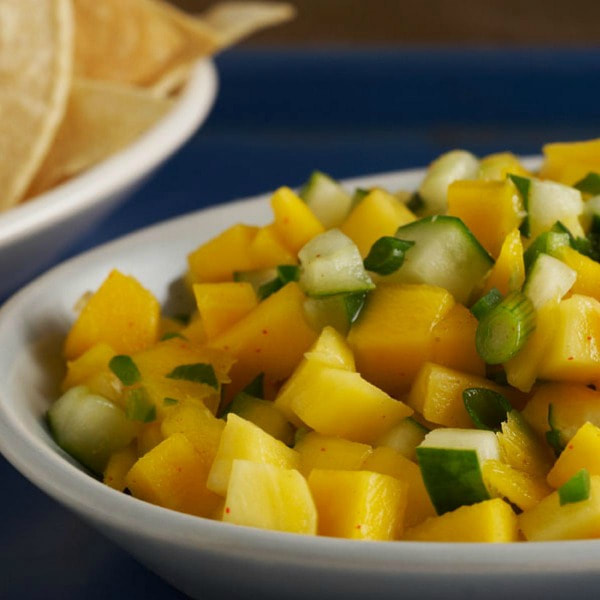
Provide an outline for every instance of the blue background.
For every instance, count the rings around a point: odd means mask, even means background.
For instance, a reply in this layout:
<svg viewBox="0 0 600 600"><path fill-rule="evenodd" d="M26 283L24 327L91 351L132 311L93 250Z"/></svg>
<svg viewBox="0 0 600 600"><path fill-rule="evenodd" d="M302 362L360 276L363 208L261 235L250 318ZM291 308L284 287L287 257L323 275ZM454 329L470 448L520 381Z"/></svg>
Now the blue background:
<svg viewBox="0 0 600 600"><path fill-rule="evenodd" d="M521 154L537 154L545 142L600 137L600 50L488 49L452 50L442 48L402 50L234 50L217 58L221 89L213 111L204 127L138 193L62 256L61 260L136 229L196 209L288 185L300 185L315 167L340 178L425 165L445 150L462 147L481 155L506 149ZM172 599L184 597L26 481L0 457L0 515L0 598L119 598ZM216 597L215 592L207 591L207 598Z"/></svg>

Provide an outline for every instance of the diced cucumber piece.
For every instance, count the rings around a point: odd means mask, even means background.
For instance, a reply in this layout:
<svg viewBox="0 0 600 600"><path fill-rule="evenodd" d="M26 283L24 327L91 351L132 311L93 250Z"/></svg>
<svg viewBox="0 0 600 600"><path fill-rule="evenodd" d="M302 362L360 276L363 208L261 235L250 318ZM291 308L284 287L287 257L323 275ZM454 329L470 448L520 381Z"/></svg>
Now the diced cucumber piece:
<svg viewBox="0 0 600 600"><path fill-rule="evenodd" d="M546 231L537 236L525 252L523 256L526 270L528 272L539 255L543 253L547 255L554 256L561 247L569 246L571 242L570 234L565 232L551 231Z"/></svg>
<svg viewBox="0 0 600 600"><path fill-rule="evenodd" d="M430 431L416 450L417 457L423 480L431 500L438 514L451 511L463 505L468 505L489 499L490 496L483 479L481 468L485 461L492 459L497 460L501 457L498 442L494 433L490 431L446 428Z"/></svg>
<svg viewBox="0 0 600 600"><path fill-rule="evenodd" d="M465 407L473 422L478 429L487 430L496 432L501 431L501 426L503 422L507 420L508 414L512 409L511 405L504 395L488 388L466 388L462 394L463 400Z"/></svg>
<svg viewBox="0 0 600 600"><path fill-rule="evenodd" d="M319 171L315 171L300 191L300 196L307 204L313 213L326 229L337 227L342 223L350 211L353 201L352 196L346 192L340 184L328 175Z"/></svg>
<svg viewBox="0 0 600 600"><path fill-rule="evenodd" d="M132 440L137 430L135 423L128 419L122 409L103 397L92 393L84 386L77 386L69 390L54 403L47 414L50 430L58 445L85 466L96 473L101 473L108 459L113 452L127 446Z"/></svg>
<svg viewBox="0 0 600 600"><path fill-rule="evenodd" d="M574 237L578 237L584 234L579 220L583 213L584 205L580 191L571 187L551 181L543 181L536 179L510 176L521 194L527 214L524 235L536 237L543 232L549 230L558 221L564 224Z"/></svg>
<svg viewBox="0 0 600 600"><path fill-rule="evenodd" d="M589 194L593 196L600 195L600 174L594 172L590 172L581 180L574 184L575 188L584 193Z"/></svg>
<svg viewBox="0 0 600 600"><path fill-rule="evenodd" d="M559 260L546 254L539 254L529 272L523 288L523 292L531 301L535 309L538 310L548 302L554 300L560 300L571 289L577 278L577 272Z"/></svg>
<svg viewBox="0 0 600 600"><path fill-rule="evenodd" d="M513 292L507 296L480 320L477 328L475 340L477 352L486 363L492 365L506 362L516 355L523 346L535 328L535 312L531 299L519 292Z"/></svg>
<svg viewBox="0 0 600 600"><path fill-rule="evenodd" d="M308 321L315 330L320 331L325 327L329 325L344 335L348 333L350 327L358 317L364 305L367 296L366 292L356 292L358 293L339 294L323 297L311 297L307 298L304 304L304 310Z"/></svg>
<svg viewBox="0 0 600 600"><path fill-rule="evenodd" d="M372 246L367 256L363 262L365 269L376 273L380 275L388 275L394 272L400 268L404 261L405 253L414 245L414 241L408 241L389 236L384 236L376 241Z"/></svg>
<svg viewBox="0 0 600 600"><path fill-rule="evenodd" d="M583 468L574 475L558 489L560 507L567 504L580 502L588 499L590 495L590 486L591 482L590 478L590 474L587 469Z"/></svg>
<svg viewBox="0 0 600 600"><path fill-rule="evenodd" d="M407 417L391 429L378 438L375 442L374 446L386 446L392 448L410 460L416 460L416 449L422 442L429 430L423 425L411 417Z"/></svg>
<svg viewBox="0 0 600 600"><path fill-rule="evenodd" d="M433 216L424 218L400 227L396 233L396 237L403 240L412 241L416 244L406 254L403 266L387 278L390 281L409 283L424 283L439 286L448 290L458 302L466 304L475 289L481 282L493 265L493 259L481 245L462 221L455 216Z"/></svg>
<svg viewBox="0 0 600 600"><path fill-rule="evenodd" d="M502 295L497 288L493 288L477 301L473 305L470 310L473 315L479 320L480 320L493 308L502 301Z"/></svg>
<svg viewBox="0 0 600 600"><path fill-rule="evenodd" d="M462 150L453 150L442 155L431 163L418 190L419 197L424 202L419 214L428 215L444 214L447 209L447 191L450 184L457 180L476 179L479 171L479 161L472 153Z"/></svg>
<svg viewBox="0 0 600 600"><path fill-rule="evenodd" d="M375 287L364 267L362 258L356 245L350 238L337 229L332 229L313 238L298 253L301 264L299 283L308 296L315 296L319 297L342 293L369 291Z"/></svg>
<svg viewBox="0 0 600 600"><path fill-rule="evenodd" d="M273 267L271 268L261 269L246 271L238 271L234 272L233 277L234 281L239 282L246 282L251 284L257 294L260 287L268 283L277 278L277 269Z"/></svg>

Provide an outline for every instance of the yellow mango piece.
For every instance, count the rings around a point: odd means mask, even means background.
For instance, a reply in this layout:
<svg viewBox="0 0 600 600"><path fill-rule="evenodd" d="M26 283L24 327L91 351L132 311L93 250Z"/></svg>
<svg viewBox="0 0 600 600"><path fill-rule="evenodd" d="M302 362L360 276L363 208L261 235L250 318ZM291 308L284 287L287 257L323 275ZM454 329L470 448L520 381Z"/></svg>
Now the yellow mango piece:
<svg viewBox="0 0 600 600"><path fill-rule="evenodd" d="M232 382L227 391L230 398L251 381L260 373L265 373L265 380L282 381L289 376L318 335L308 324L305 319L303 305L305 297L297 283L291 282L263 301L253 310L227 330L209 342L210 347L221 349L237 360L230 373Z"/></svg>
<svg viewBox="0 0 600 600"><path fill-rule="evenodd" d="M577 142L563 142L547 144L543 147L544 161L540 170L540 177L553 180L568 185L573 185L583 178L590 172L600 172L600 138Z"/></svg>
<svg viewBox="0 0 600 600"><path fill-rule="evenodd" d="M296 444L294 448L300 455L300 471L307 477L314 468L323 469L354 470L360 470L371 453L372 449L370 445L350 441L345 439L323 435L313 431L306 434Z"/></svg>
<svg viewBox="0 0 600 600"><path fill-rule="evenodd" d="M254 268L249 251L250 246L258 231L258 227L239 224L227 229L214 238L203 244L187 256L191 282L215 282L232 280L234 271L246 271Z"/></svg>
<svg viewBox="0 0 600 600"><path fill-rule="evenodd" d="M204 331L208 339L213 338L233 325L257 306L258 302L252 284L245 282L222 282L217 283L193 284L193 290L197 307L201 317Z"/></svg>
<svg viewBox="0 0 600 600"><path fill-rule="evenodd" d="M373 189L353 209L340 227L340 230L354 241L363 257L368 254L373 244L381 237L394 235L399 227L415 220L415 215L394 195L382 189Z"/></svg>
<svg viewBox="0 0 600 600"><path fill-rule="evenodd" d="M515 155L509 152L502 152L489 155L482 158L479 164L479 179L488 181L492 180L500 181L504 181L509 174L519 175L525 177L529 177L533 175L523 166Z"/></svg>
<svg viewBox="0 0 600 600"><path fill-rule="evenodd" d="M600 364L600 302L587 296L574 295L559 302L557 319L554 324L554 334L552 342L540 365L538 374L540 378L556 381L567 381L588 384L597 381Z"/></svg>
<svg viewBox="0 0 600 600"><path fill-rule="evenodd" d="M140 429L137 439L137 455L139 458L151 450L164 440L164 437L161 431L161 423L158 421L154 421L143 425Z"/></svg>
<svg viewBox="0 0 600 600"><path fill-rule="evenodd" d="M482 475L487 488L496 496L507 499L522 510L528 510L532 508L552 491L543 479L516 469L498 460L486 460L482 467Z"/></svg>
<svg viewBox="0 0 600 600"><path fill-rule="evenodd" d="M370 294L358 320L352 327L348 336L348 343L354 353L357 369L363 377L393 396L398 397L408 390L423 362L430 360L433 353L434 340L433 329L449 312L455 304L451 294L442 288L427 285L399 284L380 284Z"/></svg>
<svg viewBox="0 0 600 600"><path fill-rule="evenodd" d="M227 491L233 461L237 459L245 460L272 465L286 469L299 469L300 457L297 452L271 436L256 425L230 412L227 417L227 422L220 439L219 446L208 477L207 488L224 497Z"/></svg>
<svg viewBox="0 0 600 600"><path fill-rule="evenodd" d="M127 486L125 479L127 474L138 458L135 448L130 445L113 453L110 457L104 469L103 476L103 483L108 486L120 492L124 491Z"/></svg>
<svg viewBox="0 0 600 600"><path fill-rule="evenodd" d="M523 246L520 231L517 229L513 229L506 236L502 244L499 255L486 280L483 293L486 293L493 288L498 289L504 296L510 292L520 290L525 280L525 269L523 255Z"/></svg>
<svg viewBox="0 0 600 600"><path fill-rule="evenodd" d="M519 412L513 410L508 415L507 420L501 424L501 431L496 434L499 444L502 461L513 468L528 474L538 479L545 478L552 464L553 456L547 443L536 435Z"/></svg>
<svg viewBox="0 0 600 600"><path fill-rule="evenodd" d="M154 343L158 338L160 319L160 305L152 293L147 290L133 277L125 275L114 269L84 306L66 338L64 352L67 359L74 359L96 344L105 343L112 347L116 353L126 354L140 350Z"/></svg>
<svg viewBox="0 0 600 600"><path fill-rule="evenodd" d="M503 389L484 378L464 373L426 361L421 368L414 381L406 401L409 406L422 415L430 422L448 427L459 428L473 428L474 424L465 407L462 394L465 389L474 387L491 389L503 394Z"/></svg>
<svg viewBox="0 0 600 600"><path fill-rule="evenodd" d="M588 296L600 301L600 264L567 245L557 250L556 257L576 271L577 278L570 291L571 294L576 294Z"/></svg>
<svg viewBox="0 0 600 600"><path fill-rule="evenodd" d="M70 388L79 385L87 385L87 381L96 374L108 372L108 364L115 355L115 351L107 343L99 343L91 347L73 361L67 361L67 372L61 386L61 390L65 391Z"/></svg>
<svg viewBox="0 0 600 600"><path fill-rule="evenodd" d="M282 240L278 229L274 223L273 224L260 228L250 245L248 252L254 269L262 269L280 265L293 264L297 264L298 260L296 254L291 252Z"/></svg>
<svg viewBox="0 0 600 600"><path fill-rule="evenodd" d="M171 398L179 401L202 402L215 413L220 401L220 390L209 384L181 379L174 379L168 376L180 365L207 364L212 365L217 380L219 385L229 382L228 373L233 362L232 357L226 353L212 348L203 347L181 338L173 338L160 342L148 349L133 355L132 357L141 374L141 384L145 389L156 408L159 420L171 409L172 405L164 403L164 398Z"/></svg>
<svg viewBox="0 0 600 600"><path fill-rule="evenodd" d="M431 361L444 366L481 376L485 376L485 364L477 352L475 344L475 338L478 322L472 313L464 306L456 303L448 312L445 317L432 328L433 343Z"/></svg>
<svg viewBox="0 0 600 600"><path fill-rule="evenodd" d="M206 488L206 475L209 467L184 434L177 433L168 437L164 441L137 460L126 477L127 486L134 497L174 510L200 516L210 516L219 502L219 497Z"/></svg>
<svg viewBox="0 0 600 600"><path fill-rule="evenodd" d="M581 427L569 442L554 464L547 477L548 482L553 488L558 488L566 482L581 469L585 468L589 471L590 475L600 475L600 428L588 422Z"/></svg>
<svg viewBox="0 0 600 600"><path fill-rule="evenodd" d="M222 520L226 522L272 530L294 533L315 535L317 531L317 511L307 483L303 476L296 470L285 469L271 465L236 459L233 463L224 507Z"/></svg>
<svg viewBox="0 0 600 600"><path fill-rule="evenodd" d="M590 494L588 499L573 503L568 503L561 506L558 491L554 492L530 509L518 516L519 527L528 541L543 541L600 538L600 477L594 474L590 479Z"/></svg>
<svg viewBox="0 0 600 600"><path fill-rule="evenodd" d="M290 189L286 187L281 187L271 197L271 205L274 216L274 227L281 240L294 255L311 239L325 230L305 202Z"/></svg>
<svg viewBox="0 0 600 600"><path fill-rule="evenodd" d="M314 363L311 368L303 371L303 377L299 381L290 405L291 409L304 424L322 434L340 437L359 442L370 443L404 418L412 414L412 410L402 402L394 399L380 389L366 381L358 373Z"/></svg>
<svg viewBox="0 0 600 600"><path fill-rule="evenodd" d="M308 478L308 483L316 505L318 514L318 531L319 535L362 540L393 540L402 531L407 499L407 485L388 475L366 471L349 471L322 469L313 469Z"/></svg>
<svg viewBox="0 0 600 600"><path fill-rule="evenodd" d="M506 373L508 383L515 388L526 393L530 392L539 375L548 353L554 341L556 329L556 324L559 319L559 302L549 301L536 312L536 327L519 353L503 365Z"/></svg>
<svg viewBox="0 0 600 600"><path fill-rule="evenodd" d="M523 217L523 209L519 195L514 185L509 178L502 181L460 180L452 182L448 188L448 214L460 218L489 253L494 257L498 257L505 238L510 232L519 227Z"/></svg>
<svg viewBox="0 0 600 600"><path fill-rule="evenodd" d="M523 416L540 437L544 437L549 430L549 408L552 404L553 423L560 428L562 436L567 441L571 439L582 425L587 421L597 421L600 414L600 393L581 384L546 383L538 387L533 395L528 401L522 412Z"/></svg>
<svg viewBox="0 0 600 600"><path fill-rule="evenodd" d="M196 344L202 345L206 342L207 338L204 328L204 325L197 310L192 315L188 323L180 332L183 337Z"/></svg>
<svg viewBox="0 0 600 600"><path fill-rule="evenodd" d="M403 456L397 451L390 447L382 446L374 449L364 462L362 469L369 471L380 473L394 477L405 483L407 487L407 503L404 520L404 526L412 527L437 514L432 504L424 484L419 467L413 462Z"/></svg>
<svg viewBox="0 0 600 600"><path fill-rule="evenodd" d="M279 391L275 399L275 405L296 428L304 425L291 408L291 404L298 391L298 387L302 388L305 377L310 376L306 371L311 372L317 363L335 368L339 368L351 371L355 371L355 366L353 354L342 335L332 327L326 326L310 349L305 353L304 357L286 382Z"/></svg>
<svg viewBox="0 0 600 600"><path fill-rule="evenodd" d="M412 541L462 542L491 542L498 543L519 541L518 532L517 518L510 506L501 499L497 498L467 506L463 506L439 516L428 519L419 525L406 531L404 539Z"/></svg>

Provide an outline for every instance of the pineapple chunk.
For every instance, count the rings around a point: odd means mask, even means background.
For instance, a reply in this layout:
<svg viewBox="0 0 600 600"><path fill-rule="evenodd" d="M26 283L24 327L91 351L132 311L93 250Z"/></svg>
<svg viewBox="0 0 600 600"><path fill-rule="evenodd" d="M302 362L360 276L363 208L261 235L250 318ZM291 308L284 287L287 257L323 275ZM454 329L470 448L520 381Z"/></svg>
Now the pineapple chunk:
<svg viewBox="0 0 600 600"><path fill-rule="evenodd" d="M536 541L600 538L600 476L594 474L590 479L590 494L588 499L577 502L565 504L561 506L558 491L552 493L532 508L522 513L518 518L520 528L527 540Z"/></svg>
<svg viewBox="0 0 600 600"><path fill-rule="evenodd" d="M407 504L404 521L405 527L413 527L428 518L435 516L436 512L425 487L419 467L413 462L392 448L383 446L374 449L364 462L362 469L395 477L407 485Z"/></svg>
<svg viewBox="0 0 600 600"><path fill-rule="evenodd" d="M461 507L437 517L431 518L413 528L406 531L404 539L414 541L459 542L513 542L518 540L517 518L509 504L498 498L496 498L475 504Z"/></svg>
<svg viewBox="0 0 600 600"><path fill-rule="evenodd" d="M133 466L126 476L126 483L134 497L171 509L199 516L208 516L212 514L219 502L219 497L206 488L206 479L208 468L205 459L195 448L185 435L177 433L170 436L139 459Z"/></svg>
<svg viewBox="0 0 600 600"><path fill-rule="evenodd" d="M317 534L317 511L306 480L298 471L244 460L237 459L233 461L222 518L226 522L272 530L303 534Z"/></svg>
<svg viewBox="0 0 600 600"><path fill-rule="evenodd" d="M406 403L430 422L448 427L465 428L473 428L473 422L464 405L462 394L465 389L474 387L490 389L502 393L502 389L485 378L467 374L432 363L426 361L419 371L414 381Z"/></svg>
<svg viewBox="0 0 600 600"><path fill-rule="evenodd" d="M356 373L315 363L303 372L303 378L298 383L295 394L291 400L291 409L303 423L322 434L341 437L358 442L369 443L413 412L410 408L400 401L395 400Z"/></svg>
<svg viewBox="0 0 600 600"><path fill-rule="evenodd" d="M308 432L294 447L300 454L300 470L307 477L314 468L324 469L357 470L362 468L363 464L372 452L372 448L368 445L339 438L322 435L316 432Z"/></svg>
<svg viewBox="0 0 600 600"><path fill-rule="evenodd" d="M216 455L208 476L207 487L214 492L223 496L226 494L233 461L239 459L272 465L287 469L298 469L300 462L300 456L298 452L285 446L282 442L274 438L259 427L233 413L228 413L227 422L222 434Z"/></svg>
<svg viewBox="0 0 600 600"><path fill-rule="evenodd" d="M561 454L548 474L547 481L552 487L557 488L561 486L582 468L586 468L591 475L600 475L600 428L588 422L581 427L570 441L565 449Z"/></svg>
<svg viewBox="0 0 600 600"><path fill-rule="evenodd" d="M318 535L364 540L391 540L396 538L402 530L407 498L407 485L390 476L367 471L350 471L319 469L314 469L307 480L318 511Z"/></svg>

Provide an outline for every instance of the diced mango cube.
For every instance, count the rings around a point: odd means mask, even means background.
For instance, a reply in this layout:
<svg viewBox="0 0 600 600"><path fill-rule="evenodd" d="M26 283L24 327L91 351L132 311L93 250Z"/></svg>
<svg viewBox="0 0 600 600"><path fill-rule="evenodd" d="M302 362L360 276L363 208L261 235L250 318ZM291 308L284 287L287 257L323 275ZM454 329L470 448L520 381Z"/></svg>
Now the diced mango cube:
<svg viewBox="0 0 600 600"><path fill-rule="evenodd" d="M558 491L552 493L532 508L522 513L518 518L520 529L528 541L541 541L600 538L600 476L594 474L590 479L590 493L589 498L578 502L568 503L561 506Z"/></svg>
<svg viewBox="0 0 600 600"><path fill-rule="evenodd" d="M543 146L544 160L540 172L540 177L553 180L568 185L572 185L582 179L590 172L600 172L600 138L576 142L563 142L547 144Z"/></svg>
<svg viewBox="0 0 600 600"><path fill-rule="evenodd" d="M393 540L402 529L407 499L407 485L390 476L367 471L350 471L319 469L314 469L307 480L318 511L318 535L364 540Z"/></svg>
<svg viewBox="0 0 600 600"><path fill-rule="evenodd" d="M486 280L483 292L486 293L493 288L498 289L504 296L510 292L520 290L525 280L525 268L523 254L523 245L519 229L516 228L507 234L502 244L499 255Z"/></svg>
<svg viewBox="0 0 600 600"><path fill-rule="evenodd" d="M426 285L398 284L380 284L370 294L358 320L352 327L348 337L348 342L354 353L357 369L366 379L396 397L407 391L423 362L430 359L433 353L434 340L433 329L449 312L455 303L450 293L442 288Z"/></svg>
<svg viewBox="0 0 600 600"><path fill-rule="evenodd" d="M223 282L217 283L193 284L193 290L206 337L210 339L229 328L256 307L258 303L252 284L245 282Z"/></svg>
<svg viewBox="0 0 600 600"><path fill-rule="evenodd" d="M571 294L578 294L591 297L600 301L600 264L569 246L564 246L557 250L556 257L577 272L577 278L570 291Z"/></svg>
<svg viewBox="0 0 600 600"><path fill-rule="evenodd" d="M290 251L295 255L311 239L325 230L305 202L290 189L286 187L281 187L271 197L271 204L274 216L274 227L280 238Z"/></svg>
<svg viewBox="0 0 600 600"><path fill-rule="evenodd" d="M415 215L394 195L381 189L373 189L354 208L340 227L341 231L354 241L363 257L368 254L373 244L380 238L384 236L393 236L399 227L415 220Z"/></svg>
<svg viewBox="0 0 600 600"><path fill-rule="evenodd" d="M100 343L107 343L117 353L131 353L149 346L157 340L160 323L160 305L152 293L147 290L133 277L125 275L114 269L87 302L67 335L64 352L67 359L74 359L93 346Z"/></svg>
<svg viewBox="0 0 600 600"><path fill-rule="evenodd" d="M406 531L404 539L414 541L456 542L511 542L518 541L518 531L517 518L511 507L501 499L496 498L467 506L463 506L439 516L428 519L419 525Z"/></svg>
<svg viewBox="0 0 600 600"><path fill-rule="evenodd" d="M584 468L588 470L591 475L600 475L600 428L588 422L581 427L567 445L548 474L547 481L552 487L557 488L561 486L580 470Z"/></svg>
<svg viewBox="0 0 600 600"><path fill-rule="evenodd" d="M137 438L137 456L140 457L144 455L163 441L165 436L162 434L160 421L154 421L152 422L143 424L140 428Z"/></svg>
<svg viewBox="0 0 600 600"><path fill-rule="evenodd" d="M314 468L323 469L354 470L359 470L371 453L372 449L369 445L351 441L340 438L323 435L313 431L303 436L293 448L300 453L300 471L307 477Z"/></svg>
<svg viewBox="0 0 600 600"><path fill-rule="evenodd" d="M291 252L281 238L280 229L274 223L260 228L250 245L248 252L254 269L263 269L280 265L295 264L298 262L296 254Z"/></svg>
<svg viewBox="0 0 600 600"><path fill-rule="evenodd" d="M88 380L99 373L108 371L108 365L110 361L116 354L109 344L103 343L99 343L91 347L73 361L67 361L67 372L60 388L64 391L77 385L87 385Z"/></svg>
<svg viewBox="0 0 600 600"><path fill-rule="evenodd" d="M200 516L210 516L219 502L219 497L206 488L206 478L208 466L185 435L178 433L170 436L137 461L126 476L127 486L135 497L167 508Z"/></svg>
<svg viewBox="0 0 600 600"><path fill-rule="evenodd" d="M304 534L317 534L317 511L306 480L298 471L249 461L237 459L233 461L222 519L226 522L272 530Z"/></svg>
<svg viewBox="0 0 600 600"><path fill-rule="evenodd" d="M103 476L103 483L108 486L120 492L124 491L127 486L125 479L127 474L138 458L136 451L134 446L130 445L113 453L110 457L104 469Z"/></svg>
<svg viewBox="0 0 600 600"><path fill-rule="evenodd" d="M216 493L224 496L227 491L233 461L238 459L273 465L286 469L298 469L300 464L300 457L298 453L270 435L257 426L230 412L227 417L227 423L221 436L219 446L208 477L207 487Z"/></svg>

